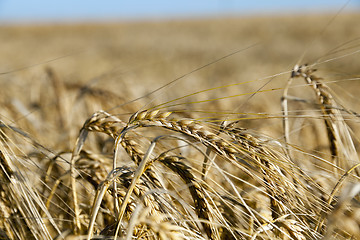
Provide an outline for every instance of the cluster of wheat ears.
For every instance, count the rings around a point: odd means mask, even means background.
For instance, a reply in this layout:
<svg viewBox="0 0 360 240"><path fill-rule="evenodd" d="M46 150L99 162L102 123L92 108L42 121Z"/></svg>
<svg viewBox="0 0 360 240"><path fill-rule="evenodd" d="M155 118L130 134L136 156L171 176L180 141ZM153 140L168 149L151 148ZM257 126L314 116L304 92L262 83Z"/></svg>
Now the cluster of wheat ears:
<svg viewBox="0 0 360 240"><path fill-rule="evenodd" d="M298 65L288 72L288 78L277 101L282 110L279 116L260 114L254 117L261 120L275 118L281 122L283 134L282 138L268 136L257 131L244 128L242 118L233 113L210 113L207 117L205 111L190 110L175 108L177 99L141 110L134 110L129 117L115 111L98 111L89 116L78 131L76 141L61 149L49 148L14 122L0 119L0 217L0 239L250 239L353 239L360 238L359 168L360 164L355 146L357 141L354 133L359 115L339 102L320 74L315 73L315 65ZM62 128L56 130L66 132L71 127L66 117L61 114L67 111L62 97L75 89L80 92L75 101L84 109L91 104L118 100L110 93L94 88L63 84L51 68L46 71L54 89L55 107L51 116L43 116L45 121L50 118L56 120ZM288 95L288 91L295 80L301 80L313 94L313 100ZM320 144L300 146L309 138L309 133L292 134L300 119L314 125L312 141ZM15 116L22 108L14 104L2 106L10 115ZM307 106L306 110L293 108ZM64 143L69 139L62 135Z"/></svg>

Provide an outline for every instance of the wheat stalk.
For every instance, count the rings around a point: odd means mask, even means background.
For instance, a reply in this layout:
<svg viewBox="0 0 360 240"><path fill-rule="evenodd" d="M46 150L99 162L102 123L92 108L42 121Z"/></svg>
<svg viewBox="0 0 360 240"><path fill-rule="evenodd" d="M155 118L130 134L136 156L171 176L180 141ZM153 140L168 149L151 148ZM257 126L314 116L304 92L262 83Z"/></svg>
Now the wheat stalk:
<svg viewBox="0 0 360 240"><path fill-rule="evenodd" d="M306 82L314 91L321 107L322 112L330 144L329 148L332 155L332 158L336 165L344 169L348 169L351 165L348 163L355 162L359 162L358 156L348 127L343 117L339 107L326 84L322 82L320 78L313 75L316 70L305 64L300 66L296 65L292 72L292 77L302 77ZM336 167L333 171L337 172Z"/></svg>

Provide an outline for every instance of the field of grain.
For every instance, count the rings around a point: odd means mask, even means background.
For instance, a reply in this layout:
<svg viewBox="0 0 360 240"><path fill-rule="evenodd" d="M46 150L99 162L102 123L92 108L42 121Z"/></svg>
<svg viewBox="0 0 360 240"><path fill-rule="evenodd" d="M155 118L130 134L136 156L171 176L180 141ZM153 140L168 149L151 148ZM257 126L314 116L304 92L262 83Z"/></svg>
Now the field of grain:
<svg viewBox="0 0 360 240"><path fill-rule="evenodd" d="M138 22L0 26L0 180L0 239L115 239L189 239L360 239L360 200L359 121L360 111L359 90L360 14L354 13L294 15Z"/></svg>

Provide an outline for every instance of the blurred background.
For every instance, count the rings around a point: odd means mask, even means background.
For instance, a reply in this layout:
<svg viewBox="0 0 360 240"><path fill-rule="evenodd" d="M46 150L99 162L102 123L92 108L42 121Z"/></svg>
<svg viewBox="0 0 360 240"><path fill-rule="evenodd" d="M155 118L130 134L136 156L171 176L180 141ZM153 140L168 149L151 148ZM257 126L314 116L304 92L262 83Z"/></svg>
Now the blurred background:
<svg viewBox="0 0 360 240"><path fill-rule="evenodd" d="M102 109L124 115L124 121L134 111L153 106L206 89L221 87L214 90L186 97L176 108L184 108L195 117L195 109L207 111L227 111L280 114L280 97L294 64L315 63L320 73L342 97L353 105L353 110L357 109L355 81L343 81L345 77L350 78L359 74L359 63L358 58L360 30L360 1L323 0L285 1L241 1L229 0L167 1L163 0L147 1L143 0L127 1L40 1L0 0L0 84L1 104L8 106L11 111L0 110L3 119L10 119L20 125L28 120L33 125L34 119L47 120L44 116L51 113L60 100L67 109L62 115L71 116L67 123L73 126L71 136L75 136L86 118L95 111ZM247 127L279 129L270 124L271 119L267 119L267 124L258 124L255 120L244 123ZM92 97L85 109L77 110L79 99ZM42 130L51 130L57 124L50 121L42 126ZM62 89L63 96L56 96L59 85L54 85L54 74ZM153 91L178 78L182 79L157 92ZM301 97L312 96L313 92L304 90ZM265 89L275 89L254 94L250 94ZM142 98L130 104L124 104L137 98ZM220 98L224 100L203 101Z"/></svg>

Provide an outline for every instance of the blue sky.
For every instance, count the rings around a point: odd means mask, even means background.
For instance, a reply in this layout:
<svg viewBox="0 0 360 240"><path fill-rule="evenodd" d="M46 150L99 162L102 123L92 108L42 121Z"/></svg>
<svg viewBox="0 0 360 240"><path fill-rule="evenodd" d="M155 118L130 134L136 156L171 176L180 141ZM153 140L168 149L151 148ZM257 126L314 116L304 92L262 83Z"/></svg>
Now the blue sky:
<svg viewBox="0 0 360 240"><path fill-rule="evenodd" d="M170 0L82 0L0 0L0 22L17 22L30 21L34 22L51 21L72 21L77 20L81 21L88 20L136 19L157 18L191 17L204 16L220 16L228 14L246 14L287 12L292 13L335 11L339 10L342 6L348 2L347 0L250 0L243 1L239 0L181 0L183 1ZM360 10L360 0L350 0L346 7L347 10Z"/></svg>

